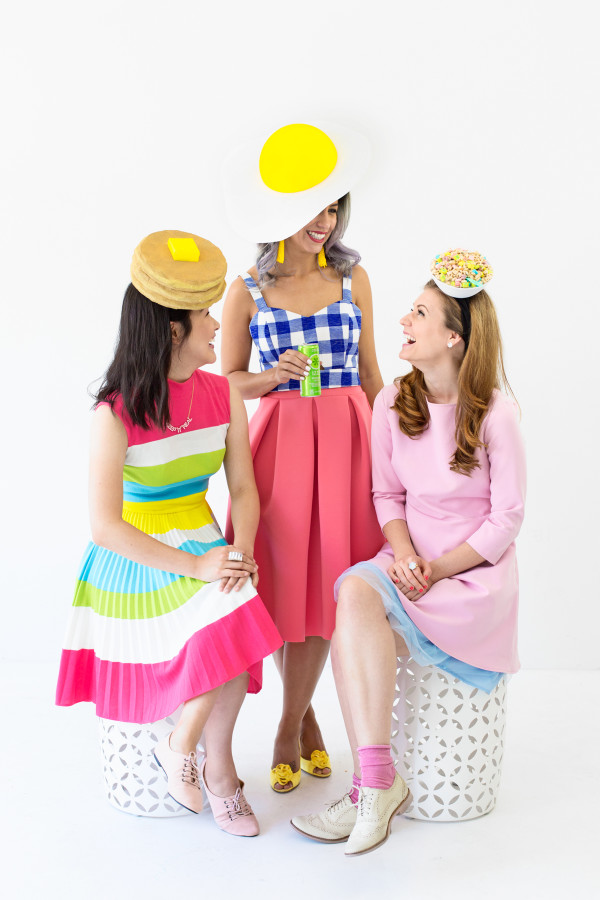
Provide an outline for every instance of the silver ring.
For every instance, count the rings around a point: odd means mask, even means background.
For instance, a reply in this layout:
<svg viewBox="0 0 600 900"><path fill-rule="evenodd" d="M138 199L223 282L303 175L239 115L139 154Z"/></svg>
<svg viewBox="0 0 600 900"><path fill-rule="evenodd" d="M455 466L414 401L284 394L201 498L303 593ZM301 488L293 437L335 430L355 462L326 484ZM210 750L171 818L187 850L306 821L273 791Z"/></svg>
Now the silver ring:
<svg viewBox="0 0 600 900"><path fill-rule="evenodd" d="M231 561L243 561L243 552L233 550L228 552L228 560Z"/></svg>
<svg viewBox="0 0 600 900"><path fill-rule="evenodd" d="M414 570L417 568L417 564L415 561L411 561L408 565L409 570L413 571Z"/></svg>

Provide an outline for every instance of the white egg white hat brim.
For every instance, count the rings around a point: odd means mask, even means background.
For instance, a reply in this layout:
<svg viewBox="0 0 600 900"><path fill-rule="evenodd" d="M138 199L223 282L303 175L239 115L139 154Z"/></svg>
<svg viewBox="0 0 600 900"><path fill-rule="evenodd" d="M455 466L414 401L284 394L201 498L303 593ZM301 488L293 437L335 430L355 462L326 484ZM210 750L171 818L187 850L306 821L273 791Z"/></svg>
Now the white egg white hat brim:
<svg viewBox="0 0 600 900"><path fill-rule="evenodd" d="M328 135L337 150L337 160L333 171L320 183L306 190L289 193L279 192L267 187L260 175L259 162L261 151L271 132L264 132L246 141L231 152L224 160L222 172L226 209L231 226L243 237L257 243L275 242L290 237L311 221L321 210L350 191L367 168L370 160L370 148L368 140L361 134L347 127L323 121L313 121L307 123L320 129Z"/></svg>

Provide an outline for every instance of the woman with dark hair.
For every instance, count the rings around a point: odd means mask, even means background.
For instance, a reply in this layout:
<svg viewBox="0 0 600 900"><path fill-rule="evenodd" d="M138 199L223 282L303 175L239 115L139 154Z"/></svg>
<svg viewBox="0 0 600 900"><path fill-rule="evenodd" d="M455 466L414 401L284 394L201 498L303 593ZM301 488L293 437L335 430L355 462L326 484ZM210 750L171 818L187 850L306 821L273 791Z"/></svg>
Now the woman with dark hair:
<svg viewBox="0 0 600 900"><path fill-rule="evenodd" d="M514 542L523 519L525 462L514 403L498 389L508 386L503 366L500 334L494 306L483 285L491 276L490 264L478 254L455 251L438 259L453 278L429 280L410 313L400 320L406 338L399 357L411 363L413 370L382 390L375 402L372 434L374 503L386 542L374 558L354 566L341 575L336 585L338 603L334 647L334 673L354 761L356 787L322 813L292 818L292 826L310 838L325 842L348 841L347 856L369 852L387 839L393 817L407 807L411 798L407 785L395 770L390 750L390 728L398 655L410 655L421 665L433 664L471 685L490 692L504 675L519 669L516 643L518 588Z"/></svg>
<svg viewBox="0 0 600 900"><path fill-rule="evenodd" d="M260 567L262 597L285 642L275 657L283 682L283 708L275 741L270 778L274 791L287 792L298 786L302 770L319 777L329 777L332 766L310 701L326 660L335 619L334 581L347 566L374 553L382 542L371 499L369 435L372 403L382 384L374 347L371 288L358 254L341 243L350 215L349 189L366 163L367 150L363 136L334 126L288 125L271 135L266 142L246 145L235 151L226 166L226 186L232 222L241 233L259 242L257 264L232 284L225 303L222 370L246 399L261 398L249 428L261 513L255 551ZM300 386L308 370L308 358L298 347L318 343L322 376L320 397L301 397ZM259 353L261 372L248 371L253 344Z"/></svg>
<svg viewBox="0 0 600 900"><path fill-rule="evenodd" d="M281 640L256 591L258 572L252 551L259 512L243 400L226 379L200 370L216 360L213 341L219 325L208 308L223 295L226 263L218 248L197 236L179 232L159 232L145 238L135 252L123 304L117 349L96 398L91 444L90 499L92 538L80 570L59 676L56 703L67 706L82 701L94 701L98 716L125 722L152 723L172 714L183 704L175 730L155 748L155 757L168 779L168 790L174 800L195 813L202 809L201 776L218 826L229 833L248 836L258 835L258 823L244 797L230 750L233 728L246 691L260 691L263 658L281 645ZM223 462L230 492L234 539L227 545L206 501L207 483ZM206 755L199 773L195 750L203 732Z"/></svg>

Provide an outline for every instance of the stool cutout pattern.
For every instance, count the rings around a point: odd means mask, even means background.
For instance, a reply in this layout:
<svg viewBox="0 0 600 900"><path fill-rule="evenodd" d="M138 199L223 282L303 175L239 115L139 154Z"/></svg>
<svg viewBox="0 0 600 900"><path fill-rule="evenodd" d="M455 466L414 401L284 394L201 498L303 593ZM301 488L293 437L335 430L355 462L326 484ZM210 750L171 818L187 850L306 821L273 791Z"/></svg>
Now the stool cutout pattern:
<svg viewBox="0 0 600 900"><path fill-rule="evenodd" d="M154 723L142 725L99 718L99 732L106 793L109 803L119 810L133 815L153 817L173 817L192 814L178 803L167 793L167 779L155 760L153 754L156 744L172 731L177 723L178 712ZM198 746L198 755L204 754L203 748Z"/></svg>
<svg viewBox="0 0 600 900"><path fill-rule="evenodd" d="M496 804L501 775L506 715L506 677L502 679L490 694L470 686L433 666L420 666L411 658L398 658L395 698L392 716L391 745L395 765L409 786L414 799L404 815L416 819L445 821L468 820L489 813Z"/></svg>

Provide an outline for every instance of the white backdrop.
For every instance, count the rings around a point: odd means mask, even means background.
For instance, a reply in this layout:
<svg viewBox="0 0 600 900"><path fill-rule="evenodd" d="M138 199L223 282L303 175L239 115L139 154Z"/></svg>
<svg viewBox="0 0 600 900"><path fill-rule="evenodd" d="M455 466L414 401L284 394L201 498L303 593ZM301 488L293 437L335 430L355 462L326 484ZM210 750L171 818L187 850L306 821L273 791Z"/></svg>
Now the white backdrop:
<svg viewBox="0 0 600 900"><path fill-rule="evenodd" d="M519 545L522 592L521 653L525 667L597 667L600 618L595 567L598 479L596 468L598 302L592 277L597 254L598 158L598 57L590 3L513 2L327 2L323 4L162 2L155 0L103 0L102 4L32 0L4 13L0 64L5 96L2 140L3 384L2 496L3 500L2 587L4 617L0 650L2 659L57 659L79 559L88 540L86 489L90 397L85 392L109 362L132 250L144 234L167 227L196 231L221 246L229 262L230 279L253 262L253 246L238 239L225 219L217 174L220 159L230 144L259 122L275 128L289 121L329 117L366 132L374 149L370 172L353 194L353 214L346 241L360 250L373 285L377 351L386 383L401 373L399 320L427 278L430 257L451 245L466 245L486 252L496 270L491 292L501 315L509 377L521 406L530 467L528 510ZM209 496L218 515L224 516L224 485L218 480Z"/></svg>

